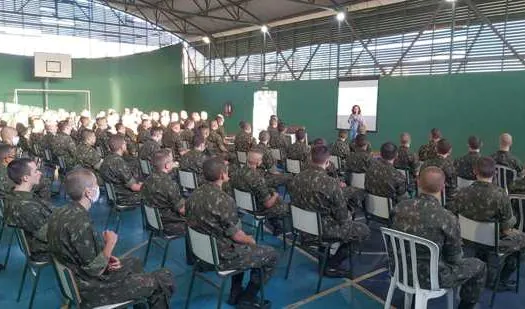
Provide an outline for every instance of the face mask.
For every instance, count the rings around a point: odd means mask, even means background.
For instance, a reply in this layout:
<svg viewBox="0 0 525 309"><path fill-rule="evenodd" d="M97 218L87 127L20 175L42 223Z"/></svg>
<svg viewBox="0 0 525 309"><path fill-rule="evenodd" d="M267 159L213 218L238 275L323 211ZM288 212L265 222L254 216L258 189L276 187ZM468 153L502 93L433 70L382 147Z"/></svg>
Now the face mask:
<svg viewBox="0 0 525 309"><path fill-rule="evenodd" d="M19 138L20 139L18 136L14 136L16 137L13 137L12 142L14 146L17 146L19 142Z"/></svg>
<svg viewBox="0 0 525 309"><path fill-rule="evenodd" d="M96 203L99 200L100 196L100 190L98 186L96 187L94 188L96 188L96 192L94 197L91 199L90 199L92 204Z"/></svg>

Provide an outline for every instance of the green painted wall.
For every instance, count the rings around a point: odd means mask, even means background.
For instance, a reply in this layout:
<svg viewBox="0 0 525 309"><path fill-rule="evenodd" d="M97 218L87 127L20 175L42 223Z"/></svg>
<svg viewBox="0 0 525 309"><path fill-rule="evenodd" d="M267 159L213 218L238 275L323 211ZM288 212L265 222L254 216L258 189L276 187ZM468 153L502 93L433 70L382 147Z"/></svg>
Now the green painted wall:
<svg viewBox="0 0 525 309"><path fill-rule="evenodd" d="M397 77L381 78L380 83L378 109L378 132L370 135L374 149L378 149L381 143L388 140L397 141L399 134L405 130L413 135L413 144L415 148L426 142L429 130L433 127L439 127L455 147L453 151L455 156L463 154L466 150L466 141L469 135L475 134L481 137L484 142L484 154L490 154L497 148L498 136L501 132L509 132L515 136L514 152L525 160L525 134L522 130L525 117L525 72L504 72L430 76ZM337 80L318 80L312 81L277 82L269 84L269 88L278 91L278 115L289 124L302 124L307 126L311 138L321 136L333 142L336 134L335 121L337 94ZM237 132L237 123L243 119L252 120L253 92L260 87L260 83L242 82L220 84L190 85L184 86L184 99L186 108L191 111L207 110L212 114L220 112L225 101L231 100L235 110L232 118L227 121L227 128L232 132Z"/></svg>
<svg viewBox="0 0 525 309"><path fill-rule="evenodd" d="M93 111L111 108L121 110L125 107L137 107L144 111L167 109L181 110L183 103L183 81L181 65L182 61L181 46L171 46L151 52L116 58L88 59L73 59L73 78L49 80L49 89L74 89L91 90L91 107ZM33 57L26 57L0 54L0 101L7 102L13 102L13 89L18 88L44 88L43 80L33 78ZM79 94L49 94L49 107L53 109L60 108L79 111L84 108L84 96ZM43 106L43 94L22 94L20 98L19 104Z"/></svg>

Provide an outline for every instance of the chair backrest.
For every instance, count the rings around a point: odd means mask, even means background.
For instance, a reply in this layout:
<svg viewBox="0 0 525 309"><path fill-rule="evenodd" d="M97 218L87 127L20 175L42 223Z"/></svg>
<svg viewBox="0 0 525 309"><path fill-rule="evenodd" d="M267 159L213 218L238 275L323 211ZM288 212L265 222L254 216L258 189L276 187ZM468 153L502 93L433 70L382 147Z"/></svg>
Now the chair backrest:
<svg viewBox="0 0 525 309"><path fill-rule="evenodd" d="M407 169L397 168L396 170L402 175L405 177L406 183L408 185L412 183L410 175L410 171Z"/></svg>
<svg viewBox="0 0 525 309"><path fill-rule="evenodd" d="M246 164L247 160L247 154L246 152L238 151L236 153L238 162L241 164Z"/></svg>
<svg viewBox="0 0 525 309"><path fill-rule="evenodd" d="M509 197L512 203L516 203L517 209L514 208L514 213L517 218L517 222L516 227L519 231L524 232L524 228L525 224L524 222L525 218L525 208L524 210L525 202L525 195L517 194L510 194Z"/></svg>
<svg viewBox="0 0 525 309"><path fill-rule="evenodd" d="M507 191L508 193L508 185L512 182L517 178L517 172L514 170L506 166L497 164L496 166L495 181L496 184Z"/></svg>
<svg viewBox="0 0 525 309"><path fill-rule="evenodd" d="M274 159L279 161L282 160L281 150L277 148L271 148L271 152Z"/></svg>
<svg viewBox="0 0 525 309"><path fill-rule="evenodd" d="M219 263L219 259L218 250L215 238L214 238L209 235L201 233L188 226L188 234L191 246L192 251L195 256L202 261L217 266Z"/></svg>
<svg viewBox="0 0 525 309"><path fill-rule="evenodd" d="M365 209L366 213L375 217L382 219L390 220L390 212L392 208L392 203L393 205L392 199L371 194L367 193L365 200Z"/></svg>
<svg viewBox="0 0 525 309"><path fill-rule="evenodd" d="M286 168L287 172L294 174L299 174L301 170L300 163L300 161L298 160L286 159Z"/></svg>
<svg viewBox="0 0 525 309"><path fill-rule="evenodd" d="M255 212L257 208L256 205L255 197L249 192L242 191L237 189L234 189L234 196L236 203L237 207L238 207L246 211L253 212Z"/></svg>
<svg viewBox="0 0 525 309"><path fill-rule="evenodd" d="M29 259L31 256L31 251L26 237L25 232L23 229L16 227L14 227L15 232L17 236L21 250L25 256Z"/></svg>
<svg viewBox="0 0 525 309"><path fill-rule="evenodd" d="M55 258L53 256L53 262L55 269L57 275L63 296L73 302L78 309L81 302L80 294L74 278L73 274L69 268L62 264Z"/></svg>
<svg viewBox="0 0 525 309"><path fill-rule="evenodd" d="M157 231L163 231L163 226L158 208L155 208L150 206L145 203L144 202L143 208L144 206L144 211L147 225L151 228Z"/></svg>
<svg viewBox="0 0 525 309"><path fill-rule="evenodd" d="M470 242L489 247L494 247L495 250L497 250L499 245L499 222L481 222L469 219L459 214L458 216L460 227L461 238Z"/></svg>
<svg viewBox="0 0 525 309"><path fill-rule="evenodd" d="M116 195L113 185L113 184L107 181L104 184L106 190L108 201L115 203L117 202Z"/></svg>
<svg viewBox="0 0 525 309"><path fill-rule="evenodd" d="M44 149L44 154L45 160L50 162L51 160L52 162L52 155L50 150L48 149Z"/></svg>
<svg viewBox="0 0 525 309"><path fill-rule="evenodd" d="M446 205L446 201L447 203L446 198L447 200L446 195L446 190L444 186L440 193L440 201L442 206L445 207Z"/></svg>
<svg viewBox="0 0 525 309"><path fill-rule="evenodd" d="M420 247L427 248L430 253L430 260L422 260L418 263L429 263L430 285L430 290L434 291L439 290L438 270L439 256L439 246L435 243L429 240L413 235L383 227L381 227L381 232L383 237L384 243L389 259L394 267L391 271L393 278L400 289L406 291L420 288L418 273L418 265L416 245Z"/></svg>
<svg viewBox="0 0 525 309"><path fill-rule="evenodd" d="M468 180L458 176L457 179L457 185L459 189L464 188L469 186L475 182L474 180Z"/></svg>
<svg viewBox="0 0 525 309"><path fill-rule="evenodd" d="M308 234L317 236L321 237L322 232L322 228L321 219L319 213L312 211L305 210L291 204L292 227L295 229Z"/></svg>
<svg viewBox="0 0 525 309"><path fill-rule="evenodd" d="M361 189L365 189L365 173L351 173L351 176L350 185L355 188Z"/></svg>
<svg viewBox="0 0 525 309"><path fill-rule="evenodd" d="M340 157L331 155L329 159L333 164L336 170L337 170L341 169L341 159Z"/></svg>
<svg viewBox="0 0 525 309"><path fill-rule="evenodd" d="M295 143L296 139L295 134L285 134L285 137L288 143L288 145L291 145Z"/></svg>
<svg viewBox="0 0 525 309"><path fill-rule="evenodd" d="M198 186L197 178L195 174L195 173L189 171L179 170L179 181L182 187L186 189L195 190Z"/></svg>
<svg viewBox="0 0 525 309"><path fill-rule="evenodd" d="M4 200L2 199L0 199L0 220L4 220L4 217L3 213L4 209Z"/></svg>
<svg viewBox="0 0 525 309"><path fill-rule="evenodd" d="M151 166L149 161L145 160L140 160L140 165L142 174L147 176L151 174Z"/></svg>
<svg viewBox="0 0 525 309"><path fill-rule="evenodd" d="M64 170L66 169L66 166L65 161L63 156L59 156L57 157L58 161L59 167Z"/></svg>

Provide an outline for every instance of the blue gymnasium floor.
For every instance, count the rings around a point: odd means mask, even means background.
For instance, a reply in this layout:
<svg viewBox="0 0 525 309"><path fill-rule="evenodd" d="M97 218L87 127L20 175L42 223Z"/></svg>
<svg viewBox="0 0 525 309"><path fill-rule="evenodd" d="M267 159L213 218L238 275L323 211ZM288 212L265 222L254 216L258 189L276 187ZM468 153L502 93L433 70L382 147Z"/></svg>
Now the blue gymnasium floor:
<svg viewBox="0 0 525 309"><path fill-rule="evenodd" d="M281 240L266 234L263 243L273 246L281 253L281 259L275 274L265 288L266 297L274 302L272 308L365 308L370 309L383 308L383 300L387 293L389 278L385 268L385 256L381 254L382 248L382 241L378 228L372 228L372 237L363 247L362 255L353 257L354 269L354 280L324 278L322 290L319 294L314 294L317 280L317 264L315 259L301 250L295 252L289 279L284 281L284 276L289 249L284 254ZM0 308L28 308L31 281L27 278L21 301L17 303L16 298L25 259L15 241L6 270L0 272ZM115 256L134 256L142 259L145 253L145 247L148 234L143 231L139 211L123 214ZM186 298L191 270L185 263L183 240L176 240L171 245L166 266L174 272L177 288L171 303L171 308L183 308ZM34 303L34 308L60 308L62 299L54 271L51 267L43 271ZM217 304L217 295L215 289L197 278L192 297L191 308L215 308ZM494 308L525 308L524 289L522 284L519 295L512 293L498 293ZM108 210L106 203L102 198L91 211L94 222L99 230L103 229ZM149 271L156 269L161 264L162 254L161 250L153 246L145 269ZM7 241L12 231L7 230L4 234L0 249L0 258L2 262L7 250ZM430 309L446 308L444 298L429 302ZM393 304L396 308L402 308L403 298L401 293L396 292ZM488 308L490 293L485 291L479 308ZM62 199L58 199L55 204L62 205L66 202ZM233 308L224 303L222 308Z"/></svg>

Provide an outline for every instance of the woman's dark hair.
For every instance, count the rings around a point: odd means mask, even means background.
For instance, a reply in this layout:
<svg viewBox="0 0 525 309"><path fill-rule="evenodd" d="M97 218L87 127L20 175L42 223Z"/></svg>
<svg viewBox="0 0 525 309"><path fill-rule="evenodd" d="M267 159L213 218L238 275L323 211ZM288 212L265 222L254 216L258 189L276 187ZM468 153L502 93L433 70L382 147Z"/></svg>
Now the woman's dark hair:
<svg viewBox="0 0 525 309"><path fill-rule="evenodd" d="M352 111L352 115L354 112L354 110L357 106L358 110L357 114L359 114L360 116L361 112L361 109L359 105L354 105L352 108L351 113Z"/></svg>

